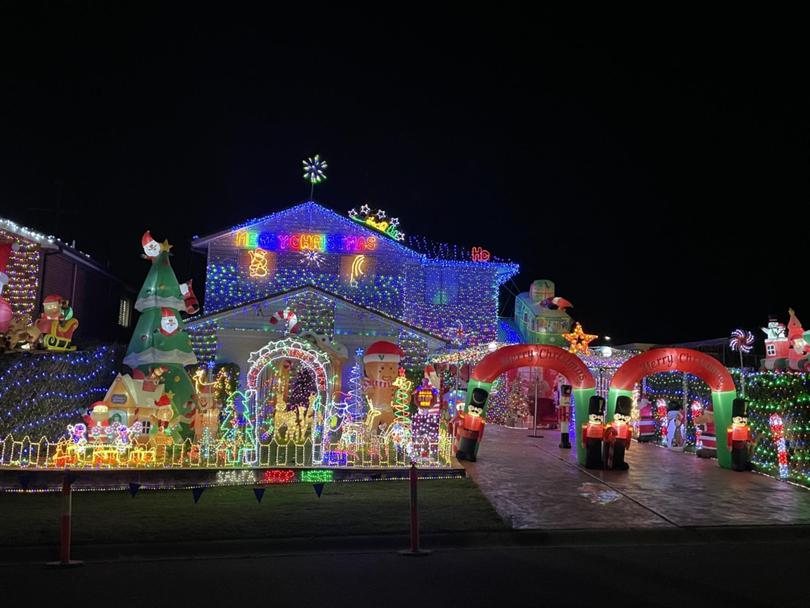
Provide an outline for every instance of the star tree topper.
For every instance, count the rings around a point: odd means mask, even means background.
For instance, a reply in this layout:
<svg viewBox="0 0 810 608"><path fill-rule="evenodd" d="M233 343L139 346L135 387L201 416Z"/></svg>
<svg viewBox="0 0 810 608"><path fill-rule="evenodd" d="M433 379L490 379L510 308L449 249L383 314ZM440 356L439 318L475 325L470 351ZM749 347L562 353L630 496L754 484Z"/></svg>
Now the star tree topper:
<svg viewBox="0 0 810 608"><path fill-rule="evenodd" d="M574 353L581 353L586 355L590 355L589 343L599 337L596 335L586 334L583 330L580 323L576 322L573 333L566 333L562 334L564 339L569 342L569 352Z"/></svg>

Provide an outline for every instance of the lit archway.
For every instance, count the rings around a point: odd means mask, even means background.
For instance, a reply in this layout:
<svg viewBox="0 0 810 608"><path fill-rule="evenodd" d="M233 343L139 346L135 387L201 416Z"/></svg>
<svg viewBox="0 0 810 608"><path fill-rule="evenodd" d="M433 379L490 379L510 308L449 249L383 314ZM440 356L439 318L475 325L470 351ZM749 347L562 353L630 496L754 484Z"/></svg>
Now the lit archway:
<svg viewBox="0 0 810 608"><path fill-rule="evenodd" d="M568 351L552 345L534 345L520 344L502 347L483 358L474 368L468 383L466 402L469 415L483 417L487 407L492 384L499 375L512 369L524 367L537 367L551 369L563 375L572 386L577 421L587 420L588 404L590 397L594 395L595 383L593 376L581 359ZM577 458L582 465L585 461L585 449L577 439ZM474 454L468 460L476 458Z"/></svg>
<svg viewBox="0 0 810 608"><path fill-rule="evenodd" d="M313 462L320 462L322 455L323 417L322 412L328 410L330 403L330 380L328 375L329 359L327 355L310 344L294 338L286 338L281 340L269 342L258 351L251 353L248 362L250 366L246 377L248 410L258 429L265 420L261 419L259 403L259 378L263 370L274 362L281 359L293 359L298 361L313 374L319 399L315 401L314 406L312 429L312 452Z"/></svg>
<svg viewBox="0 0 810 608"><path fill-rule="evenodd" d="M606 418L607 422L612 420L618 396L624 395L632 398L633 386L646 376L660 372L675 371L688 373L697 376L711 388L716 428L720 430L728 428L732 421L732 404L736 396L736 389L731 374L719 361L710 356L695 350L682 348L656 348L631 358L622 365L613 376L609 391ZM731 454L725 441L719 440L717 444L717 453L719 465L724 468L731 468Z"/></svg>

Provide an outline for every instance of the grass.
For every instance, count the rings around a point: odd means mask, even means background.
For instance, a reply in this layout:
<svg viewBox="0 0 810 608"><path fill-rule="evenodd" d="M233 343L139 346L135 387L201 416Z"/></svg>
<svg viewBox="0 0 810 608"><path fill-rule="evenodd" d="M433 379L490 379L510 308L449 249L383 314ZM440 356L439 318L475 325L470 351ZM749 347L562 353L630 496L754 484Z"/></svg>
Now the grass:
<svg viewBox="0 0 810 608"><path fill-rule="evenodd" d="M407 533L409 524L409 491L407 482L327 483L319 500L310 484L268 486L261 503L257 502L251 487L209 488L202 495L198 504L194 504L191 491L141 491L133 499L128 492L73 493L73 542L79 544L130 543L293 537L339 536ZM420 526L423 533L502 530L508 528L471 480L466 479L426 480L419 483ZM38 494L0 493L0 546L57 544L61 498L58 493Z"/></svg>

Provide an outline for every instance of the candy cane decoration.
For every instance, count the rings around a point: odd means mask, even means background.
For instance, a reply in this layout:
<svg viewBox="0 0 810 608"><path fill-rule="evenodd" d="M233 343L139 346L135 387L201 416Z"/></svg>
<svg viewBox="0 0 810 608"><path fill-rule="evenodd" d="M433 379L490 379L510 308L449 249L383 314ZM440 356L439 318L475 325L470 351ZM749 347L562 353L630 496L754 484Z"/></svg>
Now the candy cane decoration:
<svg viewBox="0 0 810 608"><path fill-rule="evenodd" d="M282 321L286 322L288 333L297 333L301 330L298 325L298 321L297 316L293 310L289 308L286 308L282 311L276 312L270 319L270 324L275 325Z"/></svg>
<svg viewBox="0 0 810 608"><path fill-rule="evenodd" d="M773 440L776 443L778 458L779 477L783 479L788 477L788 457L784 435L784 427L782 419L778 414L774 413L769 417L769 424Z"/></svg>

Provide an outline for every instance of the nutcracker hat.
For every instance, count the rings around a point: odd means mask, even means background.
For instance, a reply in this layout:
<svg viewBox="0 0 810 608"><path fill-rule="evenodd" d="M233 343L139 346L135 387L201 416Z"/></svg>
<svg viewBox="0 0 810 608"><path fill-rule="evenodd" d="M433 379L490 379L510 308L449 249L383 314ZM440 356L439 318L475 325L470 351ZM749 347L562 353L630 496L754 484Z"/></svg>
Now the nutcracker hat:
<svg viewBox="0 0 810 608"><path fill-rule="evenodd" d="M364 363L383 362L391 362L398 363L405 354L400 347L395 344L385 341L379 341L370 345L366 351L363 359Z"/></svg>
<svg viewBox="0 0 810 608"><path fill-rule="evenodd" d="M737 398L733 400L732 409L732 418L739 417L747 417L747 401L741 398Z"/></svg>
<svg viewBox="0 0 810 608"><path fill-rule="evenodd" d="M804 330L800 322L795 315L793 309L789 309L789 313L790 317L788 324L788 338L791 340L799 339L803 337Z"/></svg>
<svg viewBox="0 0 810 608"><path fill-rule="evenodd" d="M617 398L615 413L620 414L624 416L628 416L631 414L632 406L632 401L630 397L622 395Z"/></svg>
<svg viewBox="0 0 810 608"><path fill-rule="evenodd" d="M596 395L590 397L589 404L588 415L598 415L600 416L604 414L605 406L605 401L603 397Z"/></svg>

